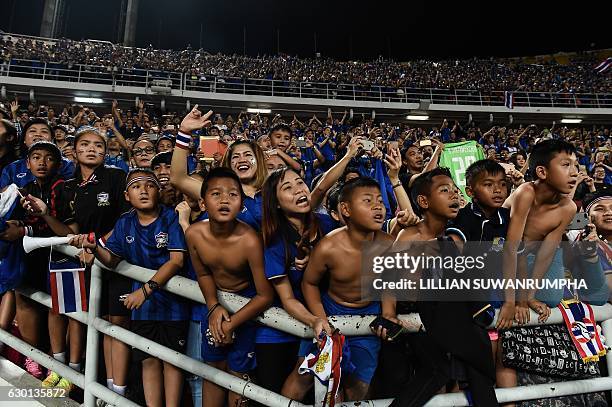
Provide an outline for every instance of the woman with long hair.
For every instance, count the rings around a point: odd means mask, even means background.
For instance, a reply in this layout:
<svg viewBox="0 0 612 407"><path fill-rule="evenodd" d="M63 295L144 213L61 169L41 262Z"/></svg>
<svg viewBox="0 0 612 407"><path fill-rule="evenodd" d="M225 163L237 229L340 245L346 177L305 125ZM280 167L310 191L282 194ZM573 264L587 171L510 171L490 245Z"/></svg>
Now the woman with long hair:
<svg viewBox="0 0 612 407"><path fill-rule="evenodd" d="M261 222L261 189L267 174L265 163L265 158L260 146L254 141L241 140L235 142L228 147L222 159L221 165L231 169L238 175L245 195L244 204L245 209L237 218L259 231ZM203 115L196 106L181 122L175 148L173 154L171 165L171 183L180 191L195 200L199 199L202 182L189 176L187 170L187 159L192 132L210 125L209 118L212 114L212 110Z"/></svg>
<svg viewBox="0 0 612 407"><path fill-rule="evenodd" d="M319 203L312 200L320 201L320 194L311 194L308 187L298 173L289 168L283 168L270 173L263 186L263 207L262 230L264 242L265 275L274 285L277 295L277 305L281 305L290 315L312 328L316 338L324 331L331 335L331 329L328 322L313 315L304 305L301 289L302 276L307 264L309 251L324 234L319 225L318 215L312 211ZM301 400L312 385L312 377L307 375L299 375L297 369L301 361L297 359L306 355L312 344L310 340L304 340L300 343L298 338L270 327L259 327L256 339L257 366L256 371L259 384L275 392L279 392L292 399Z"/></svg>

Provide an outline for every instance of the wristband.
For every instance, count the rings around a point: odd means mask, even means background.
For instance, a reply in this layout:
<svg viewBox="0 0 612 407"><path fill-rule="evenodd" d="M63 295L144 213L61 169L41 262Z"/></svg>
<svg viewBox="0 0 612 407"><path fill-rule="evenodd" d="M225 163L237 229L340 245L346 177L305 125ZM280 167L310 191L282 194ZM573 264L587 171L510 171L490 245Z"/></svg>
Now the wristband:
<svg viewBox="0 0 612 407"><path fill-rule="evenodd" d="M393 187L393 189L394 189L398 187L402 186L401 180L400 182L399 182L391 187Z"/></svg>
<svg viewBox="0 0 612 407"><path fill-rule="evenodd" d="M209 310L207 314L207 320L209 319L212 313L220 304L221 303L216 303L216 304L212 306Z"/></svg>
<svg viewBox="0 0 612 407"><path fill-rule="evenodd" d="M179 131L176 137L176 146L185 149L189 149L189 148L191 141L191 136L186 134Z"/></svg>
<svg viewBox="0 0 612 407"><path fill-rule="evenodd" d="M148 294L146 290L144 283L141 287L142 290L145 298L145 301L148 300L149 295Z"/></svg>

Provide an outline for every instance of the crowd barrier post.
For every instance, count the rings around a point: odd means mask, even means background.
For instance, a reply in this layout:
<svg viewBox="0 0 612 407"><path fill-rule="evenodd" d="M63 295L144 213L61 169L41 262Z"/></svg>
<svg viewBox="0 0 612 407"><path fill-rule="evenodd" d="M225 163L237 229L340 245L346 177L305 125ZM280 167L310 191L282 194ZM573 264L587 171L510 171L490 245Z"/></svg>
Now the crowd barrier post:
<svg viewBox="0 0 612 407"><path fill-rule="evenodd" d="M98 317L100 301L102 289L102 270L98 265L94 263L91 268L91 279L89 297L89 303L87 324L86 349L85 379L84 398L84 402L86 406L94 406L95 400L94 394L92 394L90 385L97 382L98 363L99 353L99 335L97 330L94 325L94 321Z"/></svg>

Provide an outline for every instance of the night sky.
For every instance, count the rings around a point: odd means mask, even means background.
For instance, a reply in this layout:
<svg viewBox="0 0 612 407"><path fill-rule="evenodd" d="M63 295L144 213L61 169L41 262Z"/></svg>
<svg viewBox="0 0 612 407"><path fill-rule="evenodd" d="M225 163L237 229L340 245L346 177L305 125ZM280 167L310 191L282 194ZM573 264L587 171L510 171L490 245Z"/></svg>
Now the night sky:
<svg viewBox="0 0 612 407"><path fill-rule="evenodd" d="M338 59L374 59L381 56L403 61L422 57L437 58L454 57L535 55L556 52L607 48L612 47L612 39L603 2L564 3L559 1L491 1L484 3L462 0L447 2L416 0L376 1L361 2L340 0L314 1L288 0L140 0L136 45L179 49L191 44L195 49L201 46L209 52L242 53L245 48L244 35L246 29L246 54L252 55L276 53L277 47L283 53L308 57L315 56L315 35L317 53ZM68 11L63 30L64 36L75 39L85 38L117 41L118 23L121 0L88 1L82 0L68 0ZM2 30L32 35L39 33L44 0L0 0L0 26Z"/></svg>

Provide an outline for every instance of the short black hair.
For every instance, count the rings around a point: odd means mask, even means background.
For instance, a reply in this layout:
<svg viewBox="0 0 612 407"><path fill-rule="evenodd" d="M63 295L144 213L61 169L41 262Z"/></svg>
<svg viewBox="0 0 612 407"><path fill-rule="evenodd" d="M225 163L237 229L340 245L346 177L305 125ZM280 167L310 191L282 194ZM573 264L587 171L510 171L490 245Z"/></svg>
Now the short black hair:
<svg viewBox="0 0 612 407"><path fill-rule="evenodd" d="M342 185L338 185L334 187L328 192L326 204L326 210L330 216L332 211L337 211L337 209L339 201L340 193L342 189Z"/></svg>
<svg viewBox="0 0 612 407"><path fill-rule="evenodd" d="M360 177L347 182L342 186L339 196L338 202L346 202L350 200L356 189L361 188L375 188L379 190L381 189L377 181L371 178L367 177Z"/></svg>
<svg viewBox="0 0 612 407"><path fill-rule="evenodd" d="M489 175L494 176L500 174L505 174L505 170L500 164L493 160L489 159L485 159L474 162L467 169L465 173L466 185L474 187L479 178L483 175Z"/></svg>
<svg viewBox="0 0 612 407"><path fill-rule="evenodd" d="M238 185L242 201L244 198L244 194L240 180L236 173L230 169L225 167L218 167L211 170L205 177L202 183L200 195L203 199L207 191L209 182L215 179L219 179L224 178L234 180Z"/></svg>
<svg viewBox="0 0 612 407"><path fill-rule="evenodd" d="M277 131L281 131L289 133L290 137L293 137L293 133L291 127L284 123L278 123L274 125L273 125L268 134L270 135L273 133Z"/></svg>
<svg viewBox="0 0 612 407"><path fill-rule="evenodd" d="M53 156L58 165L61 164L62 158L61 153L58 147L54 144L50 142L46 141L39 141L32 144L28 150L27 155L28 159L35 151L44 150L50 152Z"/></svg>
<svg viewBox="0 0 612 407"><path fill-rule="evenodd" d="M54 134L52 128L47 119L36 117L28 120L28 121L24 126L22 132L23 136L24 134L24 137L30 127L35 124L41 124L45 125L48 129L50 134Z"/></svg>
<svg viewBox="0 0 612 407"><path fill-rule="evenodd" d="M156 148L162 140L169 140L172 144L173 147L175 145L175 141L173 137L166 135L162 135L156 142Z"/></svg>
<svg viewBox="0 0 612 407"><path fill-rule="evenodd" d="M540 142L534 145L529 156L529 171L533 179L537 179L535 171L538 166L543 166L547 168L552 160L560 153L575 154L576 150L572 144L563 140L552 139Z"/></svg>
<svg viewBox="0 0 612 407"><path fill-rule="evenodd" d="M418 203L417 199L419 195L429 196L431 192L431 187L433 182L433 178L437 176L446 176L452 179L451 173L448 168L442 167L438 167L434 169L421 174L414 181L411 187L410 196L411 200L414 205L414 210L417 215L422 215L422 210Z"/></svg>
<svg viewBox="0 0 612 407"><path fill-rule="evenodd" d="M361 176L361 174L358 167L350 166L346 168L345 169L339 180L341 183L345 183L346 181L346 177L349 175L347 174L356 173Z"/></svg>
<svg viewBox="0 0 612 407"><path fill-rule="evenodd" d="M172 158L173 152L171 151L166 151L157 154L152 158L151 163L151 167L153 170L155 166L161 164L171 165Z"/></svg>

